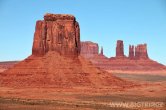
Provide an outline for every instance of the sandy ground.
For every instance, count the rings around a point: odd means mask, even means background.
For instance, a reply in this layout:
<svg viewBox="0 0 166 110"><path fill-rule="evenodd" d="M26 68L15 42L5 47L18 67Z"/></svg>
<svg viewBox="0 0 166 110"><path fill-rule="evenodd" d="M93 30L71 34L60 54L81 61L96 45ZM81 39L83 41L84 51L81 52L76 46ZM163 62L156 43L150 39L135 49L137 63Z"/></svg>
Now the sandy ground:
<svg viewBox="0 0 166 110"><path fill-rule="evenodd" d="M6 70L7 69L0 69L0 73Z"/></svg>
<svg viewBox="0 0 166 110"><path fill-rule="evenodd" d="M158 70L148 71L143 70L145 71L137 71L139 70L134 71L128 70L130 71L124 70L106 70L107 72L111 73L115 73L119 74L117 73L126 74L130 74L134 75L132 74L136 75L134 74L141 75L155 75L166 76L166 70L162 70L156 71Z"/></svg>
<svg viewBox="0 0 166 110"><path fill-rule="evenodd" d="M149 76L142 76L132 75L134 76L126 75L124 76L120 74L118 74L119 77L124 78L127 80L132 80L142 85L140 86L128 89L123 90L125 89L109 88L88 88L84 87L62 88L16 88L0 87L0 110L24 110L22 109L31 110L166 110L166 82L165 78L161 77ZM143 107L145 106L137 107L114 107L109 104L124 103L132 103L130 102L137 103L141 103L139 102L146 103L144 102L151 103L151 102L158 103L162 103L163 105L152 107L153 106Z"/></svg>

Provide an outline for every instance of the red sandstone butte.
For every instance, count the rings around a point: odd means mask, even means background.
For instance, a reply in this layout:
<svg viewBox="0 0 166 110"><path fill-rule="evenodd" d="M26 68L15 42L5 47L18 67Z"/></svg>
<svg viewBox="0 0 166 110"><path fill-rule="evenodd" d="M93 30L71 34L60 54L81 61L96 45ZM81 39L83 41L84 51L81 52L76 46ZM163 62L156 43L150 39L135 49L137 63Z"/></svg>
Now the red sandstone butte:
<svg viewBox="0 0 166 110"><path fill-rule="evenodd" d="M94 55L98 55L99 48L97 43L94 43L89 41L87 42L81 42L81 54L85 56L86 57L92 57Z"/></svg>
<svg viewBox="0 0 166 110"><path fill-rule="evenodd" d="M147 48L147 44L140 44L136 46L135 49L135 59L148 59L149 58L148 55Z"/></svg>
<svg viewBox="0 0 166 110"><path fill-rule="evenodd" d="M133 46L135 45L130 45L129 48L129 55L127 58L124 54L123 40L119 40L117 41L116 52L116 56L114 57L108 58L103 54L104 55L98 54L94 54L90 56L92 57L87 57L85 50L84 52L84 54L80 54L92 62L95 66L107 71L115 73L135 73L151 74L162 75L166 75L166 66L163 65L157 62L152 60L148 57L147 46L146 44L140 44L135 47ZM81 46L81 50L84 50L84 48L84 47L88 48L89 45L86 45L86 43L82 42L86 46L82 47ZM88 50L87 54L92 52L90 52ZM91 43L94 44L99 45L96 43Z"/></svg>
<svg viewBox="0 0 166 110"><path fill-rule="evenodd" d="M109 73L97 68L89 61L80 56L80 38L79 25L74 16L70 15L52 14L47 14L44 16L44 20L37 21L36 26L32 51L32 55L15 65L14 67L7 70L0 74L0 86L17 87L63 87L67 88L72 87L78 87L82 86L91 87L103 87L105 86L110 88L115 86L120 88L132 86L134 84L116 77ZM98 45L91 45L85 46L86 50L90 53L87 54L98 54Z"/></svg>
<svg viewBox="0 0 166 110"><path fill-rule="evenodd" d="M100 54L99 52L99 47L97 43L92 42L88 41L83 41L85 42L81 42L81 56L82 56L87 59L91 61L94 65L103 69L103 68L107 67L108 62L109 64L109 59L105 56L104 56L103 52L103 48L102 46ZM92 52L92 49L89 48L92 48L92 44L95 49L95 52Z"/></svg>
<svg viewBox="0 0 166 110"><path fill-rule="evenodd" d="M44 16L44 20L40 20L36 22L36 30L35 32L33 45L32 52L33 55L44 55L49 51L55 51L62 55L74 57L79 55L80 51L80 32L79 25L74 16L71 15L47 14Z"/></svg>
<svg viewBox="0 0 166 110"><path fill-rule="evenodd" d="M116 49L116 57L124 57L124 48L123 41L122 40L118 40L117 42Z"/></svg>
<svg viewBox="0 0 166 110"><path fill-rule="evenodd" d="M100 55L104 55L103 52L103 47L101 47L101 50Z"/></svg>
<svg viewBox="0 0 166 110"><path fill-rule="evenodd" d="M135 58L135 54L134 51L135 53L134 49L134 45L129 45L129 59L134 59Z"/></svg>

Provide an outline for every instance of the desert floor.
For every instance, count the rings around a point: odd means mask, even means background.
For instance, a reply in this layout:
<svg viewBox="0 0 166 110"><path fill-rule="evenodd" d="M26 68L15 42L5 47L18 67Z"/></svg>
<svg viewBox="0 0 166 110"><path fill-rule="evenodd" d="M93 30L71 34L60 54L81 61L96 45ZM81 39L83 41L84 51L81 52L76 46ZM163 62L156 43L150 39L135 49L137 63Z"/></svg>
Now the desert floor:
<svg viewBox="0 0 166 110"><path fill-rule="evenodd" d="M113 74L120 77L140 84L142 86L139 86L128 89L108 88L89 88L83 87L63 88L30 88L0 87L0 110L55 110L166 110L166 77L162 76L141 75L121 74ZM122 103L129 103L131 102L135 103L142 102L156 102L156 103L160 102L164 104L164 105L156 107L157 106L151 107L153 106L147 107L143 106L139 107L126 107L112 106L109 104Z"/></svg>

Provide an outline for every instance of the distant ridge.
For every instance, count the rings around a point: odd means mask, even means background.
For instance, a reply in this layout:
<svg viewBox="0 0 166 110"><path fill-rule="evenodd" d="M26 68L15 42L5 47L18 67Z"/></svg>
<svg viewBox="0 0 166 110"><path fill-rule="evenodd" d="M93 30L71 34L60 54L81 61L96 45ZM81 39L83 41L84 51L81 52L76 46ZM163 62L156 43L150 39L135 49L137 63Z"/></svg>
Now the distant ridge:
<svg viewBox="0 0 166 110"><path fill-rule="evenodd" d="M92 62L95 66L99 67L104 70L114 73L128 73L143 74L162 75L166 75L166 66L150 59L148 55L147 44L138 44L137 46L131 45L129 45L129 54L128 56L124 55L124 45L122 40L118 40L117 42L116 51L116 55L115 57L107 58L103 53L104 49L102 47L100 54L99 51L99 47L97 43L95 43L87 41L81 42L81 45L85 45L80 47L82 51L84 51L80 54ZM93 47L91 46L93 43ZM96 54L93 54L94 53Z"/></svg>

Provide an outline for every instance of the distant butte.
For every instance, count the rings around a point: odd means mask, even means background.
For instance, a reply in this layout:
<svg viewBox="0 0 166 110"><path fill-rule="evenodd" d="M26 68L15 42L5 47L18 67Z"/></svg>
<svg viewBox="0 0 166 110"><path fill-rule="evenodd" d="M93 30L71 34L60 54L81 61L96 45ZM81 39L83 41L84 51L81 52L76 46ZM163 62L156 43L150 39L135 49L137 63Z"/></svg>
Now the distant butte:
<svg viewBox="0 0 166 110"><path fill-rule="evenodd" d="M116 49L116 56L117 58L124 57L124 48L123 41L122 40L118 40L117 42Z"/></svg>
<svg viewBox="0 0 166 110"><path fill-rule="evenodd" d="M98 55L99 48L97 43L94 43L89 41L87 42L81 42L81 54L87 57L91 57L91 55Z"/></svg>
<svg viewBox="0 0 166 110"><path fill-rule="evenodd" d="M88 43L87 44L88 46L84 45L85 44L80 43L80 32L79 25L74 16L70 15L52 14L47 14L44 16L44 20L40 20L36 22L36 26L32 50L32 55L20 62L16 64L11 68L5 71L0 74L0 86L11 87L63 87L67 88L74 87L98 87L96 88L104 87L108 87L110 88L115 87L124 89L125 88L133 87L133 83L121 79L116 77L109 73L97 68L93 66L91 62L80 56L81 45L86 47L85 52L88 50L89 54L97 54L98 49L96 44ZM84 52L82 49L82 53ZM93 44L89 45L88 44Z"/></svg>
<svg viewBox="0 0 166 110"><path fill-rule="evenodd" d="M88 44L86 43L90 41L87 41L81 42L81 45L85 45L80 48L84 51L84 52L80 54L89 60L96 66L102 69L112 73L119 73L144 74L166 75L166 66L159 63L149 58L147 48L147 44L138 44L137 46L131 45L129 45L129 53L128 57L124 55L124 45L122 40L118 40L117 42L116 49L116 56L114 57L109 58L104 55L103 52L99 53L98 51L95 52L99 54L92 54L92 52L88 52L91 50L89 46L92 44L93 45L97 45L95 48L97 49L95 50L99 50L98 45L98 44L96 43L91 42L91 44L88 43ZM100 50L103 51L103 48ZM90 55L88 54L91 53ZM87 50L87 54L86 52Z"/></svg>

